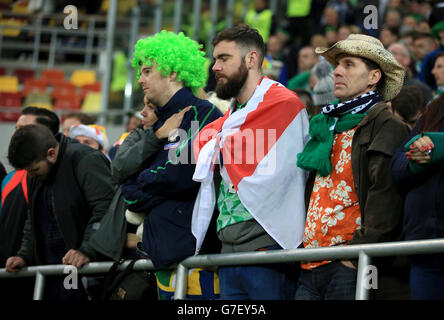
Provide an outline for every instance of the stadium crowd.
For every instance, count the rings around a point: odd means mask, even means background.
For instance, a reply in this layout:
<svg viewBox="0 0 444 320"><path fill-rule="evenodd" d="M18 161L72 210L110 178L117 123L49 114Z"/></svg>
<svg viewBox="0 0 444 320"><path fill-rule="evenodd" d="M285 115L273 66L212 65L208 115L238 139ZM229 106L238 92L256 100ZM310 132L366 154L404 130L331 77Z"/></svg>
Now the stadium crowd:
<svg viewBox="0 0 444 320"><path fill-rule="evenodd" d="M62 119L48 109L31 106L22 109L7 151L12 173L2 169L0 220L0 267L13 274L31 265L65 264L80 268L88 262L150 258L155 267L155 282L140 277L140 286L149 286L160 300L174 299L176 274L169 267L192 255L312 248L408 240L444 239L444 1L410 0L364 1L342 0L288 0L285 22L276 21L266 0L255 0L241 24L221 29L212 40L212 62L209 68L201 45L182 32L178 34L165 30L137 41L131 61L144 97L144 106L129 119L124 135L110 147L105 130L90 115L75 111ZM355 299L357 259L189 269L187 299L317 300ZM373 263L378 269L378 289L370 290L371 299L444 299L444 254L375 258ZM107 279L93 274L80 283L78 291L65 289L62 276L49 277L45 286L45 300L93 300L102 298ZM6 299L32 298L33 281L25 278L0 280L0 297ZM368 20L368 5L377 8L378 26Z"/></svg>

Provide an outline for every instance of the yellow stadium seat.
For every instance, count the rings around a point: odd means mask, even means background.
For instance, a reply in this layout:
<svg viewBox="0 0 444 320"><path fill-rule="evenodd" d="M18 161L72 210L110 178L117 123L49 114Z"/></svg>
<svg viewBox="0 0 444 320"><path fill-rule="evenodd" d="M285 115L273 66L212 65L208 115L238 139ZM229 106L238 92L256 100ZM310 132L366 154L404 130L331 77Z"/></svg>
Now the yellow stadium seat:
<svg viewBox="0 0 444 320"><path fill-rule="evenodd" d="M6 37L18 37L21 31L19 28L9 29L5 28L8 26L18 26L25 25L27 24L22 21L17 19L11 18L2 18L4 19L0 19L0 26L1 24L3 28L2 35Z"/></svg>
<svg viewBox="0 0 444 320"><path fill-rule="evenodd" d="M123 16L127 14L136 4L137 6L137 0L128 0L126 1L118 1L117 12L118 16ZM109 0L102 0L102 5L100 11L104 13L108 12L109 6Z"/></svg>
<svg viewBox="0 0 444 320"><path fill-rule="evenodd" d="M23 102L23 107L33 106L35 107L44 108L49 110L53 110L53 106L51 98L49 93L29 93L26 97L24 103Z"/></svg>
<svg viewBox="0 0 444 320"><path fill-rule="evenodd" d="M33 106L45 108L50 110L53 108L52 103L51 97L49 93L29 93L26 97L24 102L23 105L25 107L29 106Z"/></svg>
<svg viewBox="0 0 444 320"><path fill-rule="evenodd" d="M96 113L101 111L101 93L90 92L86 97L82 104L81 111L87 113Z"/></svg>
<svg viewBox="0 0 444 320"><path fill-rule="evenodd" d="M96 81L96 75L95 71L91 70L75 70L71 76L70 81L73 84L78 87L81 87L88 84L94 84Z"/></svg>
<svg viewBox="0 0 444 320"><path fill-rule="evenodd" d="M12 12L15 13L23 14L27 14L29 13L28 9L28 5L29 5L28 1L18 1L14 3L12 7Z"/></svg>
<svg viewBox="0 0 444 320"><path fill-rule="evenodd" d="M19 82L18 77L14 76L0 76L0 92L10 92L15 93L19 91Z"/></svg>

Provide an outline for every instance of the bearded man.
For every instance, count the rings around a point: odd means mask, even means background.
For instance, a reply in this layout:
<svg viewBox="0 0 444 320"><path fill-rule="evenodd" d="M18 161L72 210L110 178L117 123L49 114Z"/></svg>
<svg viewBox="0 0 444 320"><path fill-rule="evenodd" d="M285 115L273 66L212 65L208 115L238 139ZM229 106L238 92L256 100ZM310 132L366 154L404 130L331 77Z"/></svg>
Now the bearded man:
<svg viewBox="0 0 444 320"><path fill-rule="evenodd" d="M220 99L232 99L230 109L225 115L202 129L194 143L197 164L193 179L202 182L200 191L194 207L192 230L197 240L198 253L212 217L217 198L217 234L222 243L222 253L229 253L297 248L301 244L305 218L303 200L306 174L296 166L296 156L303 148L308 138L308 118L306 110L296 94L277 82L262 76L261 68L265 53L265 45L257 30L244 25L240 25L220 32L213 40L215 63L213 67L217 81L216 92ZM270 265L238 266L225 266L219 268L221 299L290 299L294 296L297 270L294 265L282 263ZM220 187L216 188L213 181L217 181L220 173L221 179Z"/></svg>

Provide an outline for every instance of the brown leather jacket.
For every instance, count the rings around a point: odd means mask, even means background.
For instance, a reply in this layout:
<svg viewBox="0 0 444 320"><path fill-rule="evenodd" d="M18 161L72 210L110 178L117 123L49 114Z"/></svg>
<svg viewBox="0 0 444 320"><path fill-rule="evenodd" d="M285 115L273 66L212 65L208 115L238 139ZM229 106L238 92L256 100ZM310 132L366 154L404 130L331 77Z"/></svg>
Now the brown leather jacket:
<svg viewBox="0 0 444 320"><path fill-rule="evenodd" d="M401 240L402 229L403 197L393 184L390 168L390 161L395 151L402 143L409 133L408 127L394 116L389 109L388 104L380 103L369 111L367 115L359 124L353 138L351 159L355 189L358 197L361 211L361 228L355 231L353 238L346 244L361 244ZM306 207L308 207L316 173L311 172L307 181L305 196Z"/></svg>

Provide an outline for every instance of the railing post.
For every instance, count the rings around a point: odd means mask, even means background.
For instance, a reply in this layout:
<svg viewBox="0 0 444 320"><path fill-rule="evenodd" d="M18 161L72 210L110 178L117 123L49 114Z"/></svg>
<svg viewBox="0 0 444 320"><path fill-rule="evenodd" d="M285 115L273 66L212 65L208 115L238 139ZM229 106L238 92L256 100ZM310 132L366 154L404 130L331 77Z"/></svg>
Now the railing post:
<svg viewBox="0 0 444 320"><path fill-rule="evenodd" d="M174 299L177 300L182 300L186 298L187 285L188 275L188 268L181 264L179 264L177 268L176 277L176 281Z"/></svg>
<svg viewBox="0 0 444 320"><path fill-rule="evenodd" d="M123 118L123 122L125 126L128 120L127 112L131 110L132 103L133 87L134 74L134 70L131 64L131 60L133 55L134 49L135 44L136 44L140 21L140 8L136 5L132 10L132 16L130 34L129 36L130 38L128 49L128 54L129 60L127 64L128 68L127 78L124 93L124 110L125 112Z"/></svg>
<svg viewBox="0 0 444 320"><path fill-rule="evenodd" d="M243 0L243 7L242 18L242 22L245 22L245 19L249 9L249 5L250 1L248 0Z"/></svg>
<svg viewBox="0 0 444 320"><path fill-rule="evenodd" d="M0 25L0 57L1 55L3 44L3 29Z"/></svg>
<svg viewBox="0 0 444 320"><path fill-rule="evenodd" d="M43 298L44 289L45 285L45 277L41 272L37 272L36 275L34 290L33 296L33 300L42 300Z"/></svg>
<svg viewBox="0 0 444 320"><path fill-rule="evenodd" d="M174 13L174 32L178 34L181 29L182 14L183 0L175 0Z"/></svg>
<svg viewBox="0 0 444 320"><path fill-rule="evenodd" d="M53 68L54 66L56 53L57 43L57 31L55 28L51 33L50 49L49 54L47 67L49 68Z"/></svg>
<svg viewBox="0 0 444 320"><path fill-rule="evenodd" d="M270 3L270 8L274 15L275 14L276 14L278 6L277 0L271 0Z"/></svg>
<svg viewBox="0 0 444 320"><path fill-rule="evenodd" d="M156 5L154 13L154 33L157 33L161 31L162 27L162 16L163 4L163 0L157 0L156 3Z"/></svg>
<svg viewBox="0 0 444 320"><path fill-rule="evenodd" d="M193 3L193 40L198 40L199 33L200 27L201 12L202 0L194 0Z"/></svg>
<svg viewBox="0 0 444 320"><path fill-rule="evenodd" d="M227 0L226 7L226 26L227 28L231 28L233 26L234 18L234 0Z"/></svg>
<svg viewBox="0 0 444 320"><path fill-rule="evenodd" d="M207 56L211 56L213 50L212 41L216 33L216 28L218 21L218 13L219 1L217 0L211 0L210 3L210 8L211 16L210 14L211 24L210 35L209 35L207 43Z"/></svg>
<svg viewBox="0 0 444 320"><path fill-rule="evenodd" d="M359 260L357 273L357 277L356 292L355 299L358 300L368 300L369 292L368 285L366 285L366 272L371 262L371 260L370 256L365 253L364 251L360 251L359 254Z"/></svg>
<svg viewBox="0 0 444 320"><path fill-rule="evenodd" d="M35 21L35 27L34 44L33 49L32 66L35 70L38 64L40 45L41 34L42 22L42 17L39 13Z"/></svg>
<svg viewBox="0 0 444 320"><path fill-rule="evenodd" d="M90 18L88 22L88 32L86 44L86 50L85 55L84 66L87 70L91 67L94 41L95 27L95 18Z"/></svg>
<svg viewBox="0 0 444 320"><path fill-rule="evenodd" d="M103 77L102 78L101 101L101 113L97 122L101 125L105 125L108 106L110 88L110 84L112 75L111 73L113 62L114 36L115 38L115 28L117 12L117 0L110 0L107 17L106 34L106 48L105 55L106 59Z"/></svg>

